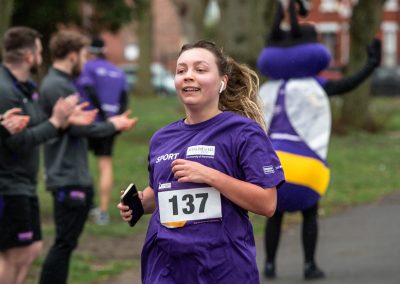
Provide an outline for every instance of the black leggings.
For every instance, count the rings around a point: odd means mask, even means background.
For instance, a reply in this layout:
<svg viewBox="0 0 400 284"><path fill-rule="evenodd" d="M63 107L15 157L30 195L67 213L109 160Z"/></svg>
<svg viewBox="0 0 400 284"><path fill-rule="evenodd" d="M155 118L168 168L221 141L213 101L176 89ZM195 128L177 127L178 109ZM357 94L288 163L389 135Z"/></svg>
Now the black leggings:
<svg viewBox="0 0 400 284"><path fill-rule="evenodd" d="M302 211L303 218L302 235L302 241L303 245L304 255L305 262L310 263L314 263L314 257L317 243L318 231L318 225L317 220L318 214L318 202L315 205ZM274 216L268 219L266 225L264 242L266 250L267 262L275 263L275 258L279 243L281 231L281 227L284 213L276 211Z"/></svg>

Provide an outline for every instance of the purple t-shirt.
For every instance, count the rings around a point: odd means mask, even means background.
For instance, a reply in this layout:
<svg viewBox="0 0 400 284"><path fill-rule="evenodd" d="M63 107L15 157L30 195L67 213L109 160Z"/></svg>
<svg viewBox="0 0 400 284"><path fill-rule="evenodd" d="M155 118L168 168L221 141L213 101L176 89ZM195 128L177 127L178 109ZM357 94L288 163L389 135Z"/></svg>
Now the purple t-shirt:
<svg viewBox="0 0 400 284"><path fill-rule="evenodd" d="M77 87L84 100L90 102L92 107L94 107L93 103L83 89L84 86L89 86L94 88L101 106L107 117L113 116L119 113L120 109L121 96L127 91L127 83L124 72L106 60L101 58L97 59L91 60L86 63L80 76L76 81Z"/></svg>
<svg viewBox="0 0 400 284"><path fill-rule="evenodd" d="M196 194L176 195L183 200L177 202L175 195L168 195L168 189L179 193L179 189L208 188L208 185L190 183L184 184L177 182L171 170L171 162L179 158L191 160L216 169L230 176L267 188L278 186L284 181L284 174L279 160L266 134L256 122L231 112L224 112L206 121L192 125L187 125L181 120L162 128L151 138L149 153L149 183L155 193L157 202L166 193L169 199L158 206L151 219L142 256L142 271L143 283L160 283L167 282L167 274L180 283L197 283L200 276L208 283L259 283L259 279L255 255L255 246L252 227L246 211L218 193L220 200L221 215L184 222L183 227L171 228L160 223L160 212L164 207L171 212L181 210L191 213L201 209L201 201L207 201L201 198L195 203ZM174 259L173 265L169 265L171 258ZM164 275L165 281L161 280L160 275ZM190 282L193 278L196 282ZM182 256L185 261L181 262Z"/></svg>

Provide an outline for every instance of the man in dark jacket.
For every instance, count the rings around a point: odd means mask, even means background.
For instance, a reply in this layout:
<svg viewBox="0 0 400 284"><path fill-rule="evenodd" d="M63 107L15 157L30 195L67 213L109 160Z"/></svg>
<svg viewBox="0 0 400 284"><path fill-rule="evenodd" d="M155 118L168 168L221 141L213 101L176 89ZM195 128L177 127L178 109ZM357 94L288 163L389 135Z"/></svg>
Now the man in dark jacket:
<svg viewBox="0 0 400 284"><path fill-rule="evenodd" d="M40 279L40 284L62 284L67 282L70 258L73 251L77 247L79 237L83 230L92 201L93 193L92 179L89 172L87 137L100 137L112 135L119 131L124 131L129 129L136 123L136 119L129 118L128 112L112 117L107 122L97 122L87 126L79 127L71 126L64 131L61 136L51 140L45 144L44 155L45 155L46 187L53 195L54 214L56 229L55 243L52 245L44 263ZM54 35L50 41L50 51L54 62L42 82L40 89L41 95L41 104L45 113L51 117L51 110L57 101L77 92L72 80L79 74L86 59L87 38L78 33L63 31Z"/></svg>
<svg viewBox="0 0 400 284"><path fill-rule="evenodd" d="M42 47L39 33L31 28L23 27L16 27L8 29L3 38L3 65L0 65L0 114L14 108L19 108L23 114L29 116L29 124L25 130L12 135L2 133L0 148L0 283L9 284L22 284L29 270L34 259L38 257L42 249L39 207L36 191L38 165L39 167L39 145L44 142L59 135L61 129L71 123L85 123L89 123L94 120L95 113L86 117L81 115L76 110L77 97L60 100L53 107L51 116L47 119L42 112L38 103L39 97L34 83L30 79L31 73L37 71L42 61Z"/></svg>

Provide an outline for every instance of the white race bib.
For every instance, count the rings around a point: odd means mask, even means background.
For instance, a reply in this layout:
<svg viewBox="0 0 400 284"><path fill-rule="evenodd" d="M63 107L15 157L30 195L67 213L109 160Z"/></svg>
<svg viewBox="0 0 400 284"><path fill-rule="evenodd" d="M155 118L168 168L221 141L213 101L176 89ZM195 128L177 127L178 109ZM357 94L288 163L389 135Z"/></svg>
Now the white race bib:
<svg viewBox="0 0 400 284"><path fill-rule="evenodd" d="M171 228L176 228L185 226L186 223L192 221L216 219L222 217L221 200L220 194L214 187L206 187L202 188L196 188L164 191L158 192L158 197L160 217L160 222L165 226Z"/></svg>

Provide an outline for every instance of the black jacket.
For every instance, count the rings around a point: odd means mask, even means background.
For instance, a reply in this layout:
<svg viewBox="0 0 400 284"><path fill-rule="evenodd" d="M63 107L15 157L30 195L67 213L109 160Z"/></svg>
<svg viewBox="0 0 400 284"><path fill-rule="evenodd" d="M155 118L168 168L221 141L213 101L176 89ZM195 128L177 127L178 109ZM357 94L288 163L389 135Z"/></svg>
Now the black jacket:
<svg viewBox="0 0 400 284"><path fill-rule="evenodd" d="M25 130L17 134L9 135L2 133L0 143L0 195L23 195L34 196L36 193L37 175L39 164L39 145L44 142L58 135L58 131L45 117L38 103L39 97L33 82L18 82L16 78L2 65L0 65L0 114L14 107L18 107L22 109L23 114L30 117L29 125Z"/></svg>

